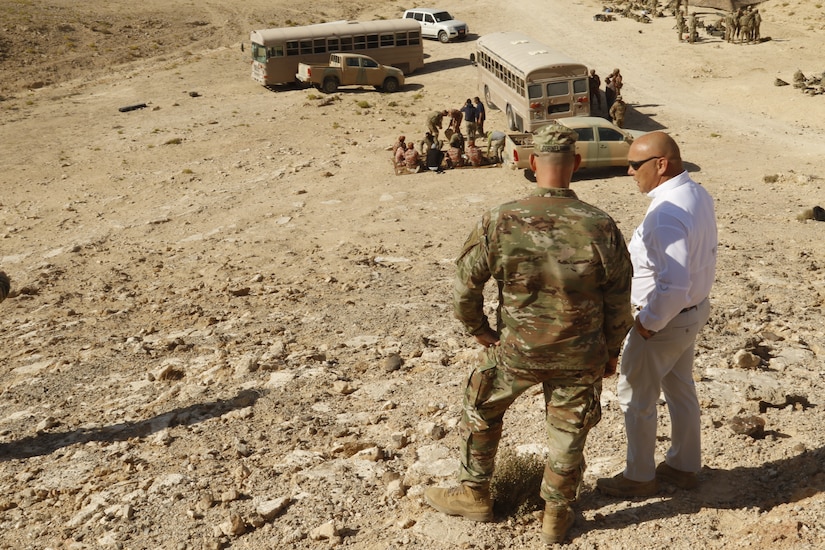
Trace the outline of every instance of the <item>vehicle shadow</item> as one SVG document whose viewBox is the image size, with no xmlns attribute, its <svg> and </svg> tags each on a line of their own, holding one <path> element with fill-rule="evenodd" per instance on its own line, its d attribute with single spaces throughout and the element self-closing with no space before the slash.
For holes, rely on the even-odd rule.
<svg viewBox="0 0 825 550">
<path fill-rule="evenodd" d="M 825 462 L 825 447 L 807 451 L 793 457 L 771 461 L 755 467 L 736 467 L 729 469 L 704 468 L 699 474 L 701 484 L 698 489 L 691 491 L 679 490 L 663 484 L 657 497 L 650 499 L 640 506 L 625 507 L 615 512 L 596 515 L 595 519 L 582 519 L 577 525 L 576 530 L 582 532 L 593 530 L 617 530 L 676 516 L 684 516 L 709 508 L 724 510 L 756 508 L 763 512 L 769 511 L 778 506 L 793 503 L 825 491 L 825 477 L 822 466 Z M 614 504 L 617 499 L 603 495 L 594 488 L 582 491 L 579 507 L 586 510 L 597 510 L 609 503 Z M 632 499 L 639 503 L 643 498 Z M 662 500 L 663 493 L 667 496 Z"/>
<path fill-rule="evenodd" d="M 173 426 L 194 424 L 223 415 L 230 411 L 251 406 L 264 394 L 260 390 L 243 390 L 234 397 L 175 409 L 139 422 L 127 422 L 91 429 L 80 428 L 70 431 L 41 433 L 21 439 L 0 444 L 0 461 L 29 458 L 49 454 L 61 448 L 80 443 L 86 443 L 94 441 L 104 441 L 111 442 L 125 440 L 136 437 L 140 438 Z"/>
<path fill-rule="evenodd" d="M 417 75 L 428 74 L 472 65 L 472 62 L 467 58 L 449 58 L 425 63 L 423 68 L 417 70 L 412 74 Z"/>
<path fill-rule="evenodd" d="M 627 108 L 625 113 L 624 128 L 643 131 L 647 132 L 663 130 L 667 128 L 655 120 L 656 113 L 643 112 L 639 109 L 657 108 L 661 106 L 657 104 L 634 104 L 628 103 Z M 591 116 L 596 116 L 612 121 L 607 109 L 602 105 L 602 109 L 596 108 L 591 109 Z"/>
</svg>

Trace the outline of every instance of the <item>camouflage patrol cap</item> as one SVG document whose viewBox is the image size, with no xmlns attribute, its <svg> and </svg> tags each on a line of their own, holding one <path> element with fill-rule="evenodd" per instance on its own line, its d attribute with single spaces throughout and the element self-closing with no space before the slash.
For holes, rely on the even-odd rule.
<svg viewBox="0 0 825 550">
<path fill-rule="evenodd" d="M 562 152 L 575 150 L 575 143 L 578 138 L 578 134 L 573 130 L 561 124 L 555 122 L 543 127 L 533 135 L 533 141 L 536 153 L 547 152 Z"/>
</svg>

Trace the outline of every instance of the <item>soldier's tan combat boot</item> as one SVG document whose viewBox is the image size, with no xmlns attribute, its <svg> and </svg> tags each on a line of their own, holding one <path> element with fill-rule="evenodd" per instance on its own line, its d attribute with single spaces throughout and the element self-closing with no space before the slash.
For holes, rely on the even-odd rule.
<svg viewBox="0 0 825 550">
<path fill-rule="evenodd" d="M 443 488 L 431 487 L 426 489 L 424 495 L 427 502 L 438 511 L 446 514 L 462 516 L 474 521 L 488 522 L 493 520 L 493 503 L 488 489 L 476 489 L 464 484 L 449 488 Z"/>
<path fill-rule="evenodd" d="M 541 539 L 546 544 L 554 544 L 564 542 L 567 536 L 568 531 L 572 527 L 575 518 L 573 510 L 568 506 L 548 502 L 545 507 L 541 535 Z"/>
</svg>

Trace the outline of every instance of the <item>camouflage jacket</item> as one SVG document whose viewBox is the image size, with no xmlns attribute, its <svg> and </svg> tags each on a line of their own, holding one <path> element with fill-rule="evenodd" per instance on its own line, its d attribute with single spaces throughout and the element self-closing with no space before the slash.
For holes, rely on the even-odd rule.
<svg viewBox="0 0 825 550">
<path fill-rule="evenodd" d="M 610 215 L 580 200 L 572 190 L 537 188 L 530 197 L 504 204 L 489 211 L 470 234 L 457 261 L 457 271 L 453 293 L 454 313 L 470 334 L 478 334 L 490 327 L 484 308 L 483 288 L 489 279 L 494 278 L 498 285 L 497 329 L 501 340 L 500 354 L 505 365 L 514 368 L 541 369 L 588 369 L 618 355 L 622 342 L 633 321 L 630 303 L 632 266 L 623 236 Z"/>
</svg>

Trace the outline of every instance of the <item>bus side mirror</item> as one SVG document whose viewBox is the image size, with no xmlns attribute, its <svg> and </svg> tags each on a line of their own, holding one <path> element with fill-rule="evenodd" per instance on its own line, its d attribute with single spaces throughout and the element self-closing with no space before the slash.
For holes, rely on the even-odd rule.
<svg viewBox="0 0 825 550">
<path fill-rule="evenodd" d="M 475 66 L 476 64 L 476 58 L 474 53 L 471 53 L 469 57 L 471 64 Z"/>
</svg>

